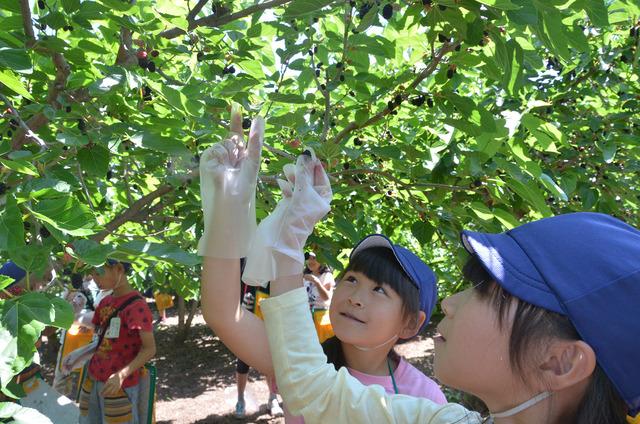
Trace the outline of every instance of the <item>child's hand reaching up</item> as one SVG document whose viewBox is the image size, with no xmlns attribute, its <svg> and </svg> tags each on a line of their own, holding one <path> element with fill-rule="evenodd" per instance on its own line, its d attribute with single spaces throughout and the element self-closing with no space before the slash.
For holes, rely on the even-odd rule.
<svg viewBox="0 0 640 424">
<path fill-rule="evenodd" d="M 284 195 L 273 212 L 260 223 L 247 257 L 247 261 L 243 276 L 245 283 L 253 285 L 264 285 L 278 278 L 302 274 L 304 262 L 303 248 L 316 223 L 329 212 L 332 195 L 329 179 L 313 150 L 309 149 L 298 157 L 296 165 L 285 165 L 284 172 L 287 180 L 277 180 Z"/>
<path fill-rule="evenodd" d="M 252 123 L 248 143 L 244 142 L 241 113 L 233 106 L 231 114 L 231 125 L 229 138 L 208 148 L 202 155 L 200 163 L 200 182 L 201 196 L 204 214 L 204 233 L 198 244 L 198 254 L 202 256 L 233 259 L 245 257 L 256 229 L 255 214 L 255 196 L 257 177 L 260 165 L 261 152 L 264 135 L 264 120 L 257 116 Z"/>
</svg>

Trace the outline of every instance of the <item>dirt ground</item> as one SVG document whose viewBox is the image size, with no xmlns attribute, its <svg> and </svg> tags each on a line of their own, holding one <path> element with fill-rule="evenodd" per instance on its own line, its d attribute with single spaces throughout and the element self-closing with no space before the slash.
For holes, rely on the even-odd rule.
<svg viewBox="0 0 640 424">
<path fill-rule="evenodd" d="M 263 378 L 254 370 L 250 371 L 245 397 L 247 408 L 247 418 L 238 420 L 233 416 L 237 395 L 235 380 L 235 358 L 205 324 L 200 313 L 195 316 L 190 337 L 182 345 L 174 343 L 174 338 L 177 332 L 177 317 L 174 310 L 170 310 L 166 321 L 158 325 L 155 331 L 157 350 L 155 361 L 157 369 L 157 393 L 156 414 L 157 424 L 260 423 L 279 424 L 285 421 L 280 417 L 272 417 L 267 413 L 266 404 L 269 392 Z M 397 347 L 398 352 L 411 363 L 426 374 L 432 377 L 433 342 L 430 336 L 433 331 L 426 331 L 427 335 Z M 43 355 L 43 376 L 51 383 L 52 377 L 53 361 L 49 355 Z M 458 394 L 447 391 L 447 396 L 454 401 L 460 401 Z"/>
</svg>

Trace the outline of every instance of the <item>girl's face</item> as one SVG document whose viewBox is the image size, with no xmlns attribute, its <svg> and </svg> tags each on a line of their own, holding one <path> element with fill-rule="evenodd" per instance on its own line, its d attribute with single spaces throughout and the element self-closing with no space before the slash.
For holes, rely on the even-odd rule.
<svg viewBox="0 0 640 424">
<path fill-rule="evenodd" d="M 101 290 L 111 290 L 115 288 L 117 284 L 121 281 L 123 274 L 120 266 L 116 265 L 110 265 L 106 264 L 102 266 L 94 269 L 91 274 L 94 280 L 98 286 Z"/>
<path fill-rule="evenodd" d="M 309 269 L 313 272 L 315 272 L 319 269 L 320 265 L 315 256 L 309 256 L 309 257 L 307 260 L 307 265 Z"/>
<path fill-rule="evenodd" d="M 489 300 L 482 299 L 477 291 L 471 288 L 444 299 L 441 304 L 445 316 L 436 328 L 440 335 L 434 336 L 435 348 L 434 370 L 436 376 L 442 383 L 475 395 L 485 400 L 500 396 L 504 397 L 504 393 L 515 393 L 522 389 L 522 379 L 511 371 L 509 355 L 509 344 L 510 332 L 499 327 L 497 314 Z M 510 329 L 513 321 L 513 307 L 503 323 L 505 329 Z"/>
<path fill-rule="evenodd" d="M 335 287 L 330 307 L 330 317 L 334 332 L 340 341 L 362 347 L 374 347 L 386 342 L 395 335 L 401 336 L 402 330 L 406 327 L 401 298 L 389 285 L 382 285 L 368 278 L 360 272 L 348 271 L 340 282 Z"/>
</svg>

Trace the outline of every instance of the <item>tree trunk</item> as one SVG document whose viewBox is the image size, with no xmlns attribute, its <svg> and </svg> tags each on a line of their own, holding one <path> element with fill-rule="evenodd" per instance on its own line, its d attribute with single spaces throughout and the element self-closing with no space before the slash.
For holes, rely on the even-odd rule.
<svg viewBox="0 0 640 424">
<path fill-rule="evenodd" d="M 183 328 L 185 320 L 185 303 L 184 298 L 178 295 L 176 295 L 178 306 L 178 329 L 180 330 Z"/>
<path fill-rule="evenodd" d="M 189 309 L 188 314 L 185 321 L 186 306 L 183 297 L 178 296 L 178 316 L 179 320 L 178 327 L 178 331 L 175 337 L 175 342 L 182 344 L 189 336 L 193 319 L 198 308 L 198 301 L 194 299 L 189 301 Z"/>
</svg>

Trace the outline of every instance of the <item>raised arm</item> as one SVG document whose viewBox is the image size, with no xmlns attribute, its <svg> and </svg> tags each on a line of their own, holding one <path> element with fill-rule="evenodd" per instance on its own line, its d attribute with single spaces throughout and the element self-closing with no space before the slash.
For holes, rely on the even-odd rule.
<svg viewBox="0 0 640 424">
<path fill-rule="evenodd" d="M 253 121 L 248 142 L 244 143 L 241 113 L 233 106 L 231 116 L 231 132 L 228 139 L 207 149 L 202 156 L 200 164 L 200 179 L 204 218 L 204 232 L 198 247 L 198 252 L 203 258 L 201 281 L 201 299 L 203 316 L 207 324 L 235 355 L 264 374 L 272 375 L 273 371 L 263 322 L 254 315 L 240 307 L 240 258 L 246 256 L 256 228 L 255 207 L 255 192 L 264 132 L 264 121 L 258 117 Z"/>
<path fill-rule="evenodd" d="M 203 316 L 207 324 L 233 353 L 244 362 L 266 375 L 274 375 L 264 323 L 252 313 L 241 307 L 240 302 L 240 264 L 239 259 L 227 259 L 204 257 L 203 267 L 201 279 L 201 299 Z"/>
</svg>

